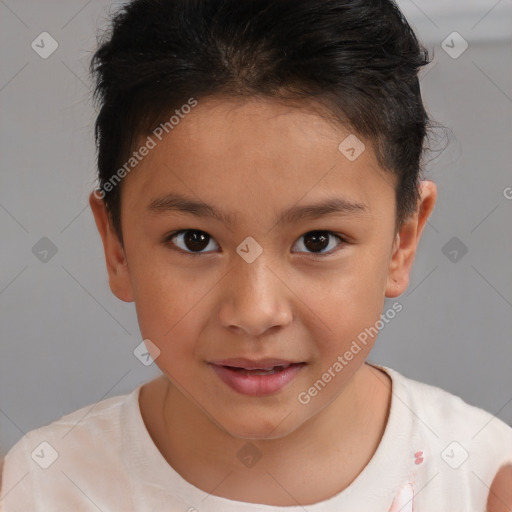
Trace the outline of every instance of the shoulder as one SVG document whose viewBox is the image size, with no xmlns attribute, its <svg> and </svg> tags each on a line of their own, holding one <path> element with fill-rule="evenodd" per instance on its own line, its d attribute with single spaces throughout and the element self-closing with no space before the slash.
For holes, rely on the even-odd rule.
<svg viewBox="0 0 512 512">
<path fill-rule="evenodd" d="M 429 453 L 429 458 L 424 460 L 430 475 L 440 474 L 436 485 L 444 493 L 453 493 L 456 488 L 469 499 L 478 499 L 478 509 L 483 509 L 487 500 L 487 512 L 499 512 L 512 510 L 512 428 L 503 421 L 487 411 L 469 404 L 459 397 L 438 387 L 410 379 L 391 369 L 386 368 L 393 380 L 393 393 L 397 395 L 396 406 L 401 414 L 409 413 L 416 441 Z"/>
<path fill-rule="evenodd" d="M 409 407 L 434 430 L 444 432 L 447 428 L 453 433 L 459 432 L 463 435 L 471 433 L 471 438 L 477 440 L 481 435 L 484 439 L 496 435 L 506 441 L 512 442 L 512 428 L 496 416 L 481 408 L 468 403 L 458 396 L 439 387 L 428 384 L 406 377 L 395 370 L 386 368 L 392 378 L 394 385 L 394 391 L 398 396 Z M 512 443 L 508 450 L 512 452 Z"/>
<path fill-rule="evenodd" d="M 119 425 L 122 408 L 132 396 L 132 393 L 113 397 L 90 404 L 65 415 L 46 425 L 33 429 L 23 436 L 8 452 L 5 459 L 6 465 L 18 455 L 24 455 L 25 450 L 31 452 L 38 447 L 41 442 L 54 443 L 56 449 L 60 446 L 70 449 L 79 449 L 86 451 L 88 445 L 98 446 L 98 439 L 108 440 L 115 437 L 115 430 Z"/>
<path fill-rule="evenodd" d="M 18 509 L 21 504 L 26 505 L 27 510 L 34 506 L 35 500 L 44 499 L 35 493 L 43 493 L 45 488 L 56 490 L 61 488 L 64 483 L 69 485 L 71 477 L 79 479 L 82 475 L 93 474 L 100 479 L 102 471 L 101 467 L 109 468 L 119 456 L 122 440 L 121 431 L 123 406 L 128 405 L 135 392 L 117 396 L 94 403 L 67 414 L 52 423 L 29 431 L 9 450 L 4 460 L 0 491 L 0 504 L 9 512 L 8 503 L 12 503 Z"/>
</svg>

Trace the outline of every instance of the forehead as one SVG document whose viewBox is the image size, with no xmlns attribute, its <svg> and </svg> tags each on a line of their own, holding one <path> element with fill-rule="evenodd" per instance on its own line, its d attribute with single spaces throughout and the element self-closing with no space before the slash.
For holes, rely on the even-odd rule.
<svg viewBox="0 0 512 512">
<path fill-rule="evenodd" d="M 153 136 L 156 145 L 141 161 L 123 184 L 123 201 L 140 210 L 149 210 L 168 193 L 174 192 L 210 204 L 222 205 L 227 212 L 260 212 L 263 205 L 267 208 L 329 197 L 336 192 L 350 203 L 367 204 L 370 212 L 379 198 L 389 200 L 394 192 L 394 176 L 379 167 L 371 143 L 358 137 L 348 128 L 335 123 L 318 109 L 301 107 L 272 100 L 253 99 L 241 101 L 210 99 L 201 102 L 175 126 L 159 140 Z M 355 159 L 349 158 L 353 153 L 339 150 L 358 141 L 361 145 L 355 148 L 361 154 Z"/>
</svg>

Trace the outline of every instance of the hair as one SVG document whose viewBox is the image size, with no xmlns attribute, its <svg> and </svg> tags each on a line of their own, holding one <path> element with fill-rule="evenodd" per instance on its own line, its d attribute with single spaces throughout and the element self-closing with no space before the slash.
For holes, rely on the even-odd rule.
<svg viewBox="0 0 512 512">
<path fill-rule="evenodd" d="M 396 175 L 396 228 L 417 209 L 425 139 L 431 122 L 421 99 L 418 70 L 430 62 L 427 50 L 420 45 L 414 33 L 394 1 L 390 0 L 133 0 L 119 9 L 112 17 L 110 25 L 92 58 L 90 69 L 95 82 L 94 99 L 99 108 L 95 129 L 99 185 L 110 220 L 119 238 L 123 244 L 120 216 L 122 183 L 103 189 L 119 169 L 130 157 L 140 137 L 149 134 L 166 118 L 193 98 L 222 97 L 227 99 L 259 97 L 296 101 L 305 106 L 319 105 L 341 126 L 348 127 L 373 146 L 380 167 Z"/>
</svg>

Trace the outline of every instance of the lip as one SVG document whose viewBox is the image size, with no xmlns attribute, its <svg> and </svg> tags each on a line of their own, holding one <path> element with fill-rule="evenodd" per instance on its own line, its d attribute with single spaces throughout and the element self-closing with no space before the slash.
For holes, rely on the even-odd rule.
<svg viewBox="0 0 512 512">
<path fill-rule="evenodd" d="M 224 360 L 232 363 L 231 365 L 227 365 L 215 363 L 210 363 L 210 365 L 219 378 L 232 389 L 238 393 L 250 396 L 261 396 L 270 395 L 278 392 L 285 388 L 297 375 L 307 363 L 294 363 L 273 359 L 261 360 L 257 362 L 253 361 L 236 359 L 238 360 Z M 273 374 L 263 375 L 253 375 L 249 374 L 243 370 L 235 370 L 234 368 L 250 369 L 246 366 L 252 366 L 251 369 L 266 368 L 274 366 L 284 366 L 290 365 L 286 368 Z M 271 364 L 277 360 L 278 364 Z"/>
<path fill-rule="evenodd" d="M 283 359 L 273 358 L 266 358 L 257 360 L 253 360 L 245 358 L 231 358 L 218 361 L 216 361 L 210 363 L 219 366 L 229 366 L 239 368 L 243 368 L 248 370 L 259 369 L 263 369 L 270 368 L 276 366 L 285 366 L 298 363 L 293 361 Z"/>
</svg>

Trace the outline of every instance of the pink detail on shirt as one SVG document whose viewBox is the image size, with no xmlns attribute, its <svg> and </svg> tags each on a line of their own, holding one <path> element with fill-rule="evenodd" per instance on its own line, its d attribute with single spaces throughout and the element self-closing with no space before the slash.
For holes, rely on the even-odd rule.
<svg viewBox="0 0 512 512">
<path fill-rule="evenodd" d="M 414 512 L 414 493 L 413 488 L 411 483 L 408 483 L 401 489 L 393 501 L 389 512 Z"/>
</svg>

